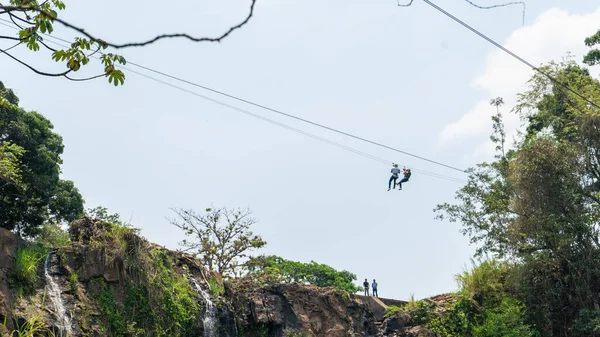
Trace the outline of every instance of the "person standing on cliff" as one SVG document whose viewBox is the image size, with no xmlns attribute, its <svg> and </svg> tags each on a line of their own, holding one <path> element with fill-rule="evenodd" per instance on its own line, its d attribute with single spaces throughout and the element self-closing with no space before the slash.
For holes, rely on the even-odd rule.
<svg viewBox="0 0 600 337">
<path fill-rule="evenodd" d="M 372 288 L 372 295 L 378 297 L 377 287 L 378 285 L 375 279 L 373 279 Z"/>
<path fill-rule="evenodd" d="M 369 296 L 369 283 L 367 279 L 365 279 L 365 281 L 363 283 L 364 288 L 365 296 Z"/>
</svg>

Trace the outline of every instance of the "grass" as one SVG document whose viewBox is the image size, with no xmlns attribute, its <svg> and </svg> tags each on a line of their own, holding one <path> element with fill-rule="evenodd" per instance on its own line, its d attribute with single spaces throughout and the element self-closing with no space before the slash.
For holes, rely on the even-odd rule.
<svg viewBox="0 0 600 337">
<path fill-rule="evenodd" d="M 10 277 L 11 285 L 18 291 L 20 295 L 24 295 L 31 294 L 35 289 L 35 287 L 39 280 L 39 268 L 43 263 L 48 253 L 47 249 L 40 245 L 30 245 L 32 246 L 21 247 L 17 249 L 14 263 L 14 267 Z"/>
<path fill-rule="evenodd" d="M 17 325 L 16 329 L 12 330 L 9 335 L 11 337 L 39 337 L 39 336 L 56 337 L 55 333 L 51 329 L 47 328 L 45 324 L 42 319 L 41 315 L 39 313 L 30 317 L 21 325 Z"/>
<path fill-rule="evenodd" d="M 76 294 L 78 289 L 79 280 L 79 276 L 77 272 L 71 272 L 68 279 L 68 282 L 73 293 Z"/>
<path fill-rule="evenodd" d="M 209 282 L 209 292 L 212 297 L 216 299 L 217 298 L 221 295 L 225 293 L 225 290 L 223 285 L 219 283 L 217 279 L 213 276 L 211 276 Z"/>
</svg>

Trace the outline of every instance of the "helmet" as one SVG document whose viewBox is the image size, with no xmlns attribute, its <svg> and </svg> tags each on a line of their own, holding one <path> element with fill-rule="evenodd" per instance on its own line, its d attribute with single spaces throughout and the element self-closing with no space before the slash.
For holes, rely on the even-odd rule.
<svg viewBox="0 0 600 337">
<path fill-rule="evenodd" d="M 398 167 L 398 164 L 394 163 L 393 165 L 394 167 Z"/>
</svg>

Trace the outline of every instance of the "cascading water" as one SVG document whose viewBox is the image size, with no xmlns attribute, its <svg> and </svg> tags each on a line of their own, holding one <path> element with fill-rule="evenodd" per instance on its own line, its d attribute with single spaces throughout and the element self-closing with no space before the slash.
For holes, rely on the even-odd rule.
<svg viewBox="0 0 600 337">
<path fill-rule="evenodd" d="M 209 337 L 216 337 L 217 324 L 216 317 L 217 313 L 217 309 L 216 305 L 212 301 L 210 295 L 205 291 L 204 291 L 196 280 L 192 278 L 192 281 L 196 290 L 203 298 L 206 304 L 204 316 L 203 318 L 204 336 Z"/>
<path fill-rule="evenodd" d="M 61 296 L 61 291 L 54 279 L 50 274 L 49 270 L 51 266 L 51 260 L 52 252 L 50 252 L 46 258 L 44 270 L 45 277 L 48 288 L 48 294 L 54 306 L 56 316 L 59 323 L 60 331 L 58 337 L 65 337 L 70 336 L 71 332 L 71 319 L 67 315 L 63 303 Z"/>
</svg>

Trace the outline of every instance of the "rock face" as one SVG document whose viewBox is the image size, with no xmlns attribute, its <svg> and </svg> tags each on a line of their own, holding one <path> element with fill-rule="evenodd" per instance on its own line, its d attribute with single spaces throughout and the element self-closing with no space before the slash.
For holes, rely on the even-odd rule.
<svg viewBox="0 0 600 337">
<path fill-rule="evenodd" d="M 253 336 L 253 328 L 260 327 L 270 336 L 294 336 L 294 333 L 301 333 L 305 336 L 325 337 L 376 336 L 377 332 L 373 315 L 364 304 L 353 296 L 334 289 L 295 284 L 289 284 L 235 294 L 234 306 L 241 309 L 238 318 L 246 328 L 242 336 Z"/>
<path fill-rule="evenodd" d="M 8 230 L 0 228 L 0 322 L 4 322 L 5 318 L 8 323 L 8 327 L 12 329 L 12 321 L 10 318 L 10 305 L 12 301 L 9 289 L 9 281 L 8 276 L 10 271 L 13 269 L 17 248 L 24 245 L 24 241 L 20 239 Z"/>
</svg>

